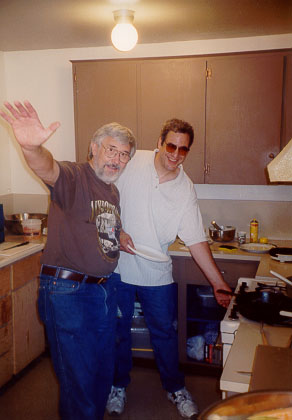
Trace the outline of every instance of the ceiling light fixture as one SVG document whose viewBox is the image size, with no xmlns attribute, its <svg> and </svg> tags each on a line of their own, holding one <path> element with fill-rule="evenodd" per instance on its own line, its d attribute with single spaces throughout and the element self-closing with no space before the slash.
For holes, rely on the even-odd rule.
<svg viewBox="0 0 292 420">
<path fill-rule="evenodd" d="M 134 48 L 137 42 L 138 38 L 138 34 L 136 29 L 133 25 L 134 15 L 134 11 L 126 9 L 120 9 L 122 10 L 117 10 L 113 12 L 114 16 L 114 20 L 116 24 L 112 31 L 111 36 L 112 42 L 115 48 L 121 51 L 129 51 Z"/>
</svg>

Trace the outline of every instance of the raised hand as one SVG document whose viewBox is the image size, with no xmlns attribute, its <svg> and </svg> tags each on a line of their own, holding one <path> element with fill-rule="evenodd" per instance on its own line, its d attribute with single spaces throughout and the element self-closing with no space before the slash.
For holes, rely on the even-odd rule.
<svg viewBox="0 0 292 420">
<path fill-rule="evenodd" d="M 40 121 L 37 113 L 29 101 L 24 101 L 23 104 L 18 101 L 14 101 L 15 108 L 8 102 L 4 103 L 5 107 L 10 111 L 11 115 L 8 113 L 0 110 L 0 116 L 8 122 L 12 128 L 17 141 L 23 149 L 29 150 L 43 144 L 57 129 L 61 124 L 58 122 L 54 122 L 47 128 L 44 127 Z"/>
</svg>

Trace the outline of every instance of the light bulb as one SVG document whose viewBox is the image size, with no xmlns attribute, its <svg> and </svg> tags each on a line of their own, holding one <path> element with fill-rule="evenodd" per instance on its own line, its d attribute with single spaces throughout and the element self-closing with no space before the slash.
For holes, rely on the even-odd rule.
<svg viewBox="0 0 292 420">
<path fill-rule="evenodd" d="M 111 36 L 112 42 L 115 47 L 120 51 L 128 51 L 134 48 L 137 42 L 138 38 L 138 34 L 136 28 L 130 23 L 120 23 L 116 24 L 112 31 Z"/>
<path fill-rule="evenodd" d="M 115 48 L 121 51 L 130 51 L 136 45 L 138 38 L 138 34 L 136 29 L 133 25 L 134 15 L 135 12 L 132 10 L 125 9 L 121 9 L 113 12 L 114 18 L 116 25 L 113 29 L 111 35 L 112 42 Z"/>
</svg>

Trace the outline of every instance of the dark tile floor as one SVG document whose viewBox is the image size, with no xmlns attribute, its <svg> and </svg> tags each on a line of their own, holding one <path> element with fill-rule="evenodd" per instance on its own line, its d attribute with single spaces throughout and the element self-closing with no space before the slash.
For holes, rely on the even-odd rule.
<svg viewBox="0 0 292 420">
<path fill-rule="evenodd" d="M 47 355 L 43 355 L 27 369 L 16 379 L 0 390 L 0 420 L 59 420 L 58 411 L 58 386 L 54 375 L 49 357 Z M 143 367 L 139 364 L 134 367 L 132 373 L 132 381 L 127 391 L 127 397 L 128 399 L 125 411 L 119 418 L 122 420 L 182 420 L 174 405 L 167 400 L 165 391 L 162 389 L 158 373 L 156 369 L 148 367 Z M 200 410 L 201 411 L 208 407 L 213 403 L 221 398 L 218 379 L 208 376 L 186 375 L 186 386 L 196 400 Z M 111 417 L 106 414 L 104 420 L 109 420 Z"/>
</svg>

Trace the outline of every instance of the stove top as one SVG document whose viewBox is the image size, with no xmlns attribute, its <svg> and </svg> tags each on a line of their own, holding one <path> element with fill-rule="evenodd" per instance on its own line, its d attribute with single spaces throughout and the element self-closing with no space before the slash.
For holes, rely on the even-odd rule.
<svg viewBox="0 0 292 420">
<path fill-rule="evenodd" d="M 235 292 L 237 294 L 247 296 L 249 292 L 266 293 L 266 294 L 271 293 L 282 293 L 286 290 L 285 283 L 277 279 L 267 278 L 256 279 L 254 278 L 240 278 L 236 287 Z M 234 339 L 234 335 L 236 332 L 241 322 L 258 323 L 258 321 L 254 321 L 245 317 L 239 312 L 237 303 L 236 302 L 236 295 L 231 300 L 231 301 L 224 317 L 220 324 L 220 330 L 223 343 L 232 343 Z"/>
</svg>

